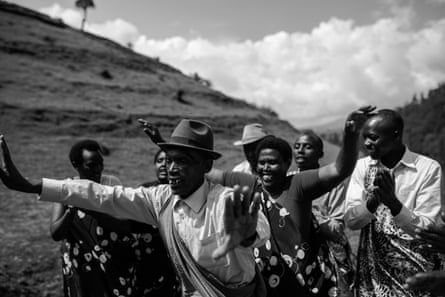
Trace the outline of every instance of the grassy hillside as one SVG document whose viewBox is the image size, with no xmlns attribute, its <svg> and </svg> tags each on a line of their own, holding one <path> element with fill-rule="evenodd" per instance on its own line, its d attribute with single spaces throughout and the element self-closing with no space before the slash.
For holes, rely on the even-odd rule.
<svg viewBox="0 0 445 297">
<path fill-rule="evenodd" d="M 156 149 L 140 131 L 136 119 L 142 117 L 156 123 L 161 129 L 162 134 L 167 136 L 179 120 L 183 117 L 201 119 L 209 122 L 215 130 L 216 149 L 225 155 L 215 163 L 217 167 L 228 169 L 242 159 L 242 151 L 231 144 L 240 137 L 243 125 L 253 122 L 262 122 L 270 132 L 292 141 L 296 131 L 288 122 L 278 119 L 273 111 L 262 109 L 209 88 L 178 70 L 157 60 L 140 55 L 111 41 L 68 27 L 60 21 L 21 7 L 0 1 L 0 134 L 5 134 L 15 161 L 20 170 L 33 181 L 41 177 L 63 178 L 75 174 L 68 161 L 68 152 L 72 144 L 82 138 L 95 138 L 109 148 L 110 156 L 105 159 L 105 172 L 118 176 L 126 185 L 135 185 L 154 177 L 151 159 Z M 27 195 L 15 193 L 0 185 L 0 289 L 0 296 L 61 296 L 61 285 L 58 244 L 52 241 L 49 236 L 50 204 L 38 202 Z M 326 144 L 327 151 L 324 163 L 332 159 L 337 150 L 335 146 Z"/>
</svg>

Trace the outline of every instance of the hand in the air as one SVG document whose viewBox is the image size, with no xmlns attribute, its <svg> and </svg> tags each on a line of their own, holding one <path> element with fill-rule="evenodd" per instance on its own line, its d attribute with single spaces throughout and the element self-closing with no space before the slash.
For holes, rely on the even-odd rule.
<svg viewBox="0 0 445 297">
<path fill-rule="evenodd" d="M 6 187 L 13 190 L 30 193 L 40 193 L 39 185 L 33 185 L 25 178 L 22 175 L 18 170 L 13 162 L 5 139 L 3 135 L 0 135 L 0 145 L 2 160 L 2 166 L 0 170 L 0 178 Z"/>
<path fill-rule="evenodd" d="M 258 213 L 260 206 L 260 194 L 256 192 L 253 196 L 248 187 L 243 187 L 242 190 L 239 186 L 235 186 L 231 197 L 227 197 L 225 202 L 224 223 L 224 227 L 226 233 L 223 244 L 214 251 L 212 255 L 213 259 L 218 259 L 226 255 L 227 253 L 250 239 L 255 237 L 258 218 Z"/>
<path fill-rule="evenodd" d="M 153 143 L 157 144 L 160 143 L 164 142 L 164 141 L 157 127 L 151 123 L 143 119 L 138 119 L 138 121 L 141 125 L 145 134 L 148 136 L 149 136 Z"/>
<path fill-rule="evenodd" d="M 345 124 L 345 132 L 358 133 L 359 133 L 364 124 L 367 120 L 367 119 L 375 114 L 374 112 L 376 108 L 375 106 L 367 105 L 369 106 L 364 106 L 353 112 L 347 117 Z"/>
</svg>

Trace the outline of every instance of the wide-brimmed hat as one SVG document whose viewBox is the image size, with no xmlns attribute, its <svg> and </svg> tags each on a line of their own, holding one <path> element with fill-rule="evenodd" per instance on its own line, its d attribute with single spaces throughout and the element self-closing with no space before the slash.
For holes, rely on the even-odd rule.
<svg viewBox="0 0 445 297">
<path fill-rule="evenodd" d="M 254 124 L 249 124 L 244 126 L 242 137 L 242 139 L 234 142 L 233 145 L 238 146 L 244 145 L 258 141 L 267 136 L 267 132 L 264 129 L 262 124 L 256 123 L 252 123 Z"/>
<path fill-rule="evenodd" d="M 184 119 L 181 120 L 172 133 L 169 142 L 159 143 L 158 144 L 159 147 L 164 150 L 168 150 L 170 148 L 186 148 L 191 149 L 208 154 L 214 160 L 220 158 L 221 154 L 213 150 L 213 133 L 211 127 L 207 124 L 203 122 L 194 120 Z"/>
</svg>

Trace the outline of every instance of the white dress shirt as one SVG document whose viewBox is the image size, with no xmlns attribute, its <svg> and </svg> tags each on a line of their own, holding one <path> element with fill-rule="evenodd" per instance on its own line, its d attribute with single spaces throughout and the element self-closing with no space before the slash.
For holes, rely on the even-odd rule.
<svg viewBox="0 0 445 297">
<path fill-rule="evenodd" d="M 174 199 L 174 222 L 181 237 L 194 259 L 203 267 L 214 274 L 226 285 L 241 285 L 249 282 L 255 277 L 255 265 L 252 248 L 262 245 L 269 238 L 270 232 L 267 220 L 260 211 L 257 226 L 257 238 L 253 245 L 249 247 L 239 246 L 217 261 L 213 260 L 211 256 L 214 250 L 221 245 L 225 234 L 223 216 L 225 205 L 225 199 L 231 195 L 232 189 L 218 185 L 210 184 L 206 181 L 191 195 L 186 199 L 182 199 L 173 194 L 169 185 L 160 185 L 148 188 L 141 187 L 137 188 L 131 188 L 119 186 L 114 187 L 101 185 L 87 180 L 65 180 L 61 181 L 48 179 L 43 179 L 43 187 L 40 199 L 46 201 L 59 202 L 102 212 L 124 219 L 130 219 L 157 226 L 160 211 L 163 204 L 170 198 Z"/>
<path fill-rule="evenodd" d="M 410 151 L 407 147 L 405 153 L 396 166 L 390 170 L 395 179 L 395 192 L 396 196 L 403 205 L 401 211 L 394 218 L 394 222 L 403 230 L 413 237 L 416 226 L 425 227 L 438 221 L 441 204 L 441 187 L 440 189 L 442 175 L 440 166 L 438 162 L 419 154 Z M 349 186 L 346 195 L 346 211 L 344 219 L 347 225 L 352 229 L 360 229 L 368 224 L 376 217 L 367 209 L 366 204 L 364 186 L 364 181 L 367 169 L 372 160 L 369 156 L 359 160 L 352 174 Z"/>
</svg>

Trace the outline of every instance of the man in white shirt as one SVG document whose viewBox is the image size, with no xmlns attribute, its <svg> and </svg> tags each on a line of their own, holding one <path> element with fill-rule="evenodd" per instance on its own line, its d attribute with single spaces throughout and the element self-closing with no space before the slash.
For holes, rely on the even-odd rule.
<svg viewBox="0 0 445 297">
<path fill-rule="evenodd" d="M 159 227 L 165 243 L 183 285 L 183 296 L 209 296 L 213 297 L 228 296 L 264 296 L 264 286 L 260 275 L 256 272 L 252 248 L 261 245 L 268 239 L 270 232 L 266 217 L 259 211 L 259 193 L 254 195 L 247 189 L 229 188 L 209 183 L 204 176 L 212 167 L 213 161 L 222 155 L 213 150 L 213 134 L 210 126 L 200 121 L 182 120 L 173 132 L 170 141 L 157 144 L 167 153 L 171 162 L 168 167 L 169 184 L 146 188 L 130 188 L 119 186 L 111 187 L 84 180 L 67 180 L 63 181 L 44 179 L 41 184 L 32 184 L 21 175 L 12 162 L 4 138 L 0 135 L 0 142 L 5 163 L 0 172 L 0 178 L 8 188 L 24 192 L 40 194 L 40 200 L 69 204 L 84 208 L 106 213 L 124 219 L 132 219 Z"/>
<path fill-rule="evenodd" d="M 403 143 L 403 118 L 394 110 L 379 110 L 376 115 L 368 120 L 363 130 L 364 145 L 370 155 L 359 160 L 352 175 L 346 195 L 346 205 L 345 222 L 352 229 L 362 229 L 358 254 L 358 296 L 421 296 L 403 286 L 406 278 L 419 272 L 433 269 L 437 258 L 431 253 L 418 248 L 420 242 L 414 238 L 417 226 L 423 228 L 437 222 L 441 206 L 440 197 L 441 169 L 438 162 L 410 151 Z"/>
<path fill-rule="evenodd" d="M 234 146 L 243 146 L 243 149 L 246 160 L 243 161 L 235 166 L 231 171 L 241 172 L 250 174 L 254 174 L 255 172 L 254 164 L 256 163 L 255 157 L 256 149 L 258 144 L 263 138 L 267 136 L 267 133 L 264 129 L 262 124 L 256 123 L 244 125 L 242 139 L 234 142 Z"/>
</svg>

